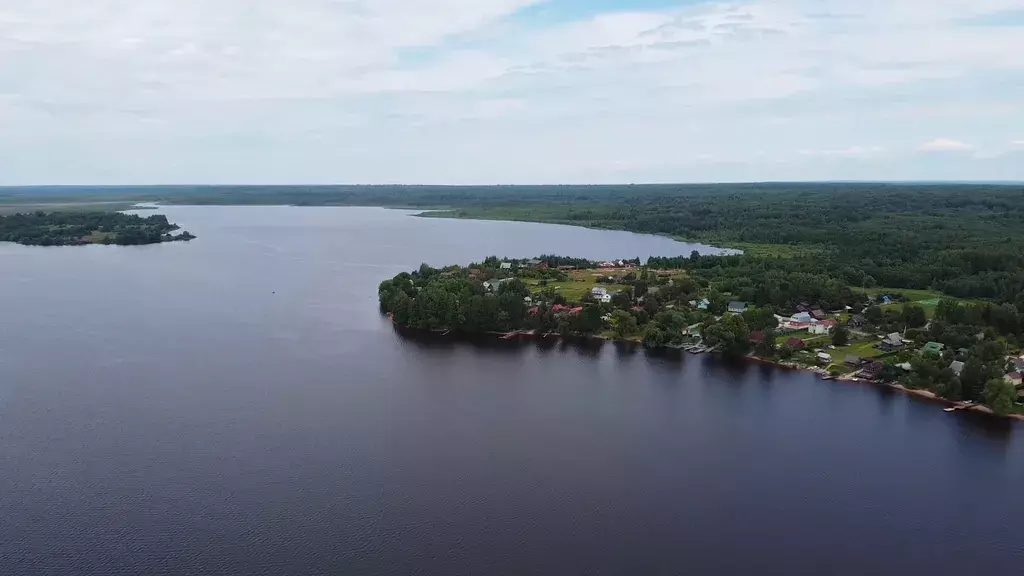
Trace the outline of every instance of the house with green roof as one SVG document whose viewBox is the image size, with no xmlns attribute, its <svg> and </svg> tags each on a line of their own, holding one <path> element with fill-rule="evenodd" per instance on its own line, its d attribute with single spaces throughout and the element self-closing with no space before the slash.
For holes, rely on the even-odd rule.
<svg viewBox="0 0 1024 576">
<path fill-rule="evenodd" d="M 922 354 L 936 356 L 941 355 L 944 346 L 942 343 L 934 342 L 928 342 L 921 350 Z"/>
</svg>

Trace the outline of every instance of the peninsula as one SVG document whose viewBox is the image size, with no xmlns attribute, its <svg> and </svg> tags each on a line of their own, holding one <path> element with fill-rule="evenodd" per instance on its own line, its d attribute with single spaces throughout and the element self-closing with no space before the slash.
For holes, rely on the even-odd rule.
<svg viewBox="0 0 1024 576">
<path fill-rule="evenodd" d="M 1019 321 L 1014 307 L 976 300 L 962 300 L 927 291 L 853 287 L 837 280 L 805 273 L 782 273 L 759 264 L 761 258 L 743 255 L 702 255 L 694 251 L 689 257 L 621 260 L 603 262 L 549 255 L 527 260 L 490 257 L 480 263 L 436 269 L 426 265 L 383 282 L 379 288 L 380 307 L 399 326 L 438 332 L 581 336 L 640 343 L 649 348 L 676 347 L 696 351 L 714 350 L 733 357 L 749 357 L 844 378 L 892 384 L 918 393 L 968 405 L 984 404 L 999 416 L 1024 413 L 1019 401 L 1024 365 L 1015 331 Z"/>
<path fill-rule="evenodd" d="M 29 213 L 18 213 L 0 217 L 0 241 L 4 241 L 33 246 L 61 246 L 95 244 L 137 245 L 176 241 L 190 241 L 196 237 L 186 231 L 172 235 L 180 226 L 170 223 L 164 215 L 155 215 L 144 217 L 116 212 L 52 212 L 36 211 Z"/>
</svg>

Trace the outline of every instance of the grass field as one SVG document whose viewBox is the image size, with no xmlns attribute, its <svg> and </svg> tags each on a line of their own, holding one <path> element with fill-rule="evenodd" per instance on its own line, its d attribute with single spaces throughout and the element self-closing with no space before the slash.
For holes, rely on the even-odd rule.
<svg viewBox="0 0 1024 576">
<path fill-rule="evenodd" d="M 925 290 L 882 288 L 853 288 L 854 291 L 869 294 L 875 296 L 879 296 L 897 294 L 902 294 L 906 299 L 906 301 L 922 307 L 925 311 L 927 317 L 930 319 L 934 317 L 935 310 L 941 298 L 947 298 L 960 301 L 969 302 L 946 296 L 939 292 Z M 898 302 L 884 305 L 883 308 L 901 310 L 905 306 L 906 302 Z"/>
<path fill-rule="evenodd" d="M 864 359 L 869 359 L 877 357 L 884 353 L 880 350 L 873 347 L 879 342 L 876 340 L 869 340 L 869 341 L 854 343 L 850 345 L 842 347 L 838 347 L 831 351 L 835 363 L 841 364 L 848 355 L 854 355 Z"/>
<path fill-rule="evenodd" d="M 568 301 L 578 301 L 591 292 L 594 287 L 600 286 L 606 288 L 611 294 L 626 288 L 626 285 L 597 283 L 597 276 L 614 276 L 621 277 L 627 272 L 619 271 L 587 270 L 577 270 L 570 273 L 572 281 L 551 281 L 545 286 L 540 286 L 539 280 L 526 280 L 527 284 L 534 293 L 540 292 L 546 289 L 553 289 L 564 296 Z"/>
</svg>

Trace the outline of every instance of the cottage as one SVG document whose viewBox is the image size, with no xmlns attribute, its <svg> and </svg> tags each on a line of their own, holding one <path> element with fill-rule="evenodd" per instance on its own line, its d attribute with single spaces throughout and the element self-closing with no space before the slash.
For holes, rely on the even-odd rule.
<svg viewBox="0 0 1024 576">
<path fill-rule="evenodd" d="M 569 307 L 564 305 L 559 304 L 555 304 L 551 309 L 553 313 L 558 313 L 569 310 Z"/>
<path fill-rule="evenodd" d="M 607 289 L 602 287 L 593 287 L 590 294 L 596 298 L 600 298 L 607 295 Z"/>
<path fill-rule="evenodd" d="M 790 338 L 786 341 L 785 345 L 794 350 L 802 350 L 806 348 L 806 343 L 802 340 L 798 338 Z"/>
<path fill-rule="evenodd" d="M 809 323 L 813 321 L 813 318 L 809 312 L 799 312 L 793 315 L 790 320 L 795 323 Z"/>
<path fill-rule="evenodd" d="M 832 320 L 828 320 L 821 322 L 817 322 L 810 325 L 808 329 L 810 334 L 819 335 L 829 334 L 837 325 L 836 321 Z"/>
<path fill-rule="evenodd" d="M 813 318 L 820 321 L 825 319 L 827 316 L 824 311 L 819 309 L 815 309 L 810 313 Z"/>
<path fill-rule="evenodd" d="M 702 299 L 696 304 L 697 309 L 702 310 L 706 310 L 708 309 L 710 305 L 710 301 L 707 299 Z"/>
<path fill-rule="evenodd" d="M 881 346 L 881 350 L 888 351 L 898 349 L 903 347 L 905 343 L 902 337 L 899 333 L 891 333 L 884 337 Z"/>
<path fill-rule="evenodd" d="M 859 314 L 851 317 L 847 324 L 851 327 L 856 328 L 866 326 L 868 323 L 867 318 Z"/>
<path fill-rule="evenodd" d="M 531 267 L 538 267 L 544 262 L 538 259 L 531 259 L 526 261 L 526 264 Z"/>
<path fill-rule="evenodd" d="M 1019 371 L 1024 370 L 1024 357 L 1013 357 L 1009 358 L 1009 362 L 1015 369 Z"/>
<path fill-rule="evenodd" d="M 540 308 L 536 306 L 534 306 L 528 310 L 528 314 L 532 316 L 535 316 L 539 314 L 540 310 Z"/>
<path fill-rule="evenodd" d="M 870 380 L 875 380 L 882 376 L 885 370 L 885 364 L 875 361 L 864 366 L 860 372 L 858 372 L 858 377 Z"/>
<path fill-rule="evenodd" d="M 568 313 L 573 316 L 579 315 L 582 312 L 584 308 L 582 306 L 578 307 L 572 308 L 568 310 Z"/>
<path fill-rule="evenodd" d="M 844 363 L 852 367 L 859 367 L 863 362 L 861 358 L 855 355 L 847 355 L 845 358 Z"/>
<path fill-rule="evenodd" d="M 921 353 L 925 355 L 931 355 L 936 356 L 941 354 L 944 348 L 943 344 L 936 342 L 929 342 L 922 348 Z"/>
<path fill-rule="evenodd" d="M 530 305 L 534 302 L 533 301 L 532 297 L 528 296 L 527 296 L 523 298 L 524 304 Z"/>
<path fill-rule="evenodd" d="M 766 334 L 762 331 L 754 331 L 749 334 L 749 342 L 754 345 L 762 344 L 765 340 Z"/>
<path fill-rule="evenodd" d="M 960 361 L 954 361 L 949 365 L 949 369 L 953 371 L 956 376 L 959 377 L 963 371 L 965 366 L 964 362 Z"/>
<path fill-rule="evenodd" d="M 489 291 L 493 292 L 497 292 L 501 285 L 506 282 L 512 280 L 507 278 L 505 279 L 494 279 L 484 282 L 484 287 Z"/>
<path fill-rule="evenodd" d="M 817 354 L 817 358 L 820 362 L 825 363 L 831 363 L 832 359 L 831 355 L 823 352 Z"/>
<path fill-rule="evenodd" d="M 1016 386 L 1021 386 L 1024 382 L 1024 373 L 1018 372 L 1012 372 L 1005 375 L 1004 380 Z"/>
<path fill-rule="evenodd" d="M 511 262 L 502 262 L 500 265 L 500 269 L 505 270 L 509 270 L 513 267 Z"/>
<path fill-rule="evenodd" d="M 741 314 L 745 312 L 747 308 L 746 302 L 734 301 L 729 303 L 728 308 L 729 313 L 737 314 Z"/>
</svg>

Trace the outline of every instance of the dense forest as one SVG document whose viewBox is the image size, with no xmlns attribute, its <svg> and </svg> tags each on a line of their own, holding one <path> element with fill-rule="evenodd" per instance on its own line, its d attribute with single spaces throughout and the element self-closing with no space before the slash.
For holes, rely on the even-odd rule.
<svg viewBox="0 0 1024 576">
<path fill-rule="evenodd" d="M 198 204 L 364 205 L 445 208 L 451 210 L 433 215 L 551 222 L 660 234 L 743 249 L 750 257 L 762 259 L 761 266 L 787 274 L 810 273 L 854 286 L 936 290 L 955 297 L 1008 302 L 1024 309 L 1024 232 L 1018 224 L 1024 216 L 1024 186 L 1014 185 L 842 183 L 770 184 L 559 186 L 271 186 L 96 188 L 0 188 L 0 205 L 37 202 L 140 201 Z"/>
<path fill-rule="evenodd" d="M 0 216 L 0 241 L 14 242 L 25 245 L 52 246 L 80 245 L 93 243 L 102 244 L 133 245 L 149 244 L 172 241 L 188 241 L 195 237 L 188 232 L 172 235 L 179 227 L 170 223 L 164 215 L 153 215 L 145 218 L 116 212 L 35 212 Z"/>
</svg>

